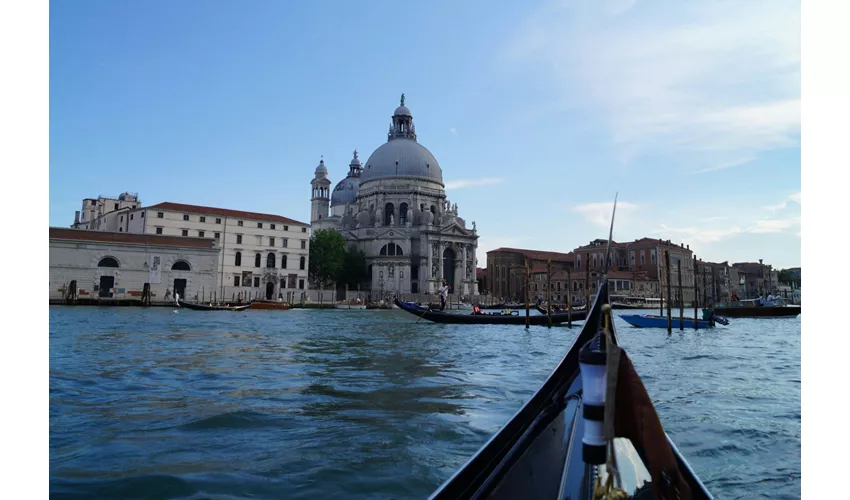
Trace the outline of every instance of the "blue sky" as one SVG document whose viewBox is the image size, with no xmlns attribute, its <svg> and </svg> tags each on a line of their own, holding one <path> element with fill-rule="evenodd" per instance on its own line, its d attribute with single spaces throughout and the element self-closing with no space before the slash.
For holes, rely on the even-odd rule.
<svg viewBox="0 0 850 500">
<path fill-rule="evenodd" d="M 430 2 L 256 1 L 109 2 L 91 1 L 50 3 L 50 225 L 69 226 L 82 198 L 137 191 L 145 204 L 169 201 L 273 213 L 308 221 L 311 177 L 322 154 L 334 183 L 344 175 L 355 147 L 364 161 L 385 139 L 390 116 L 402 91 L 414 116 L 420 143 L 432 150 L 443 170 L 448 196 L 468 222 L 478 222 L 480 266 L 488 249 L 510 246 L 566 251 L 606 234 L 614 192 L 620 192 L 614 239 L 625 240 L 648 236 L 688 243 L 698 256 L 715 261 L 765 261 L 780 267 L 800 265 L 800 2 L 652 1 Z"/>
</svg>

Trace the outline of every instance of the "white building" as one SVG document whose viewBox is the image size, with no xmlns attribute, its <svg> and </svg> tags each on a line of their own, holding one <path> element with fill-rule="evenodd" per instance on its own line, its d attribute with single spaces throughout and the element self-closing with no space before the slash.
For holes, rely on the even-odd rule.
<svg viewBox="0 0 850 500">
<path fill-rule="evenodd" d="M 98 228 L 125 233 L 176 236 L 214 239 L 221 248 L 217 272 L 216 297 L 230 299 L 242 294 L 243 298 L 277 298 L 281 296 L 288 300 L 298 300 L 307 287 L 310 231 L 309 225 L 283 216 L 167 202 L 128 210 L 121 208 L 116 211 L 106 213 L 90 224 Z"/>
<path fill-rule="evenodd" d="M 140 300 L 146 283 L 150 285 L 153 302 L 164 300 L 167 289 L 191 300 L 196 296 L 208 295 L 215 289 L 219 258 L 219 249 L 215 240 L 209 239 L 123 233 L 50 227 L 49 232 L 49 275 L 51 299 L 64 299 L 69 289 L 75 289 L 79 299 L 122 300 Z"/>
<path fill-rule="evenodd" d="M 90 229 L 104 231 L 120 231 L 119 214 L 143 206 L 137 195 L 126 192 L 121 194 L 116 198 L 108 198 L 101 195 L 97 198 L 83 198 L 81 211 L 75 212 L 73 228 L 82 229 Z"/>
<path fill-rule="evenodd" d="M 477 295 L 476 254 L 478 237 L 474 221 L 470 230 L 459 216 L 457 204 L 451 205 L 446 197 L 441 168 L 432 153 L 418 142 L 412 116 L 402 96 L 401 104 L 393 114 L 386 142 L 375 150 L 365 163 L 361 163 L 355 151 L 348 173 L 331 191 L 327 168 L 321 160 L 312 181 L 311 222 L 314 229 L 332 228 L 340 231 L 350 245 L 364 252 L 371 271 L 371 289 L 392 293 L 434 293 L 444 278 L 452 287 L 452 292 Z"/>
</svg>

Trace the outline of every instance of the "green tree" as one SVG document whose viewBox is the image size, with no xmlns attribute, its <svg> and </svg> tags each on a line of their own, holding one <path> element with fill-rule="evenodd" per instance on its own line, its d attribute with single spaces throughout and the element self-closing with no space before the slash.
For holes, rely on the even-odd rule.
<svg viewBox="0 0 850 500">
<path fill-rule="evenodd" d="M 342 285 L 348 285 L 350 289 L 355 287 L 368 278 L 368 267 L 366 261 L 365 254 L 360 250 L 350 249 L 345 251 L 344 263 L 336 279 L 337 284 Z"/>
<path fill-rule="evenodd" d="M 781 283 L 787 284 L 791 284 L 793 282 L 793 278 L 791 274 L 791 270 L 785 269 L 778 272 L 778 281 Z"/>
<path fill-rule="evenodd" d="M 311 282 L 325 289 L 335 281 L 344 265 L 346 250 L 346 243 L 344 237 L 337 231 L 333 229 L 322 229 L 314 232 L 311 237 L 309 255 L 309 278 Z"/>
</svg>

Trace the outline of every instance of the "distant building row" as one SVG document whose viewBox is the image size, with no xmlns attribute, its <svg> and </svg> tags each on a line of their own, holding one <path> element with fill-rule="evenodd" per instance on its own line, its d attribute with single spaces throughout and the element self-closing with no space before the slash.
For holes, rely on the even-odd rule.
<svg viewBox="0 0 850 500">
<path fill-rule="evenodd" d="M 692 303 L 698 294 L 700 301 L 709 303 L 728 300 L 734 292 L 738 297 L 754 297 L 760 294 L 778 293 L 781 289 L 777 274 L 771 266 L 761 263 L 716 263 L 695 259 L 689 245 L 677 245 L 668 240 L 644 238 L 630 242 L 612 242 L 611 253 L 609 257 L 608 276 L 612 294 L 636 297 L 667 297 L 668 276 L 673 300 Z M 525 301 L 526 265 L 529 269 L 528 290 L 532 296 L 546 295 L 547 265 L 552 265 L 549 280 L 551 301 L 565 303 L 569 295 L 582 298 L 595 293 L 604 272 L 607 240 L 597 239 L 568 253 L 564 253 L 512 248 L 498 248 L 487 253 L 487 268 L 478 270 L 483 292 L 510 301 Z"/>
</svg>

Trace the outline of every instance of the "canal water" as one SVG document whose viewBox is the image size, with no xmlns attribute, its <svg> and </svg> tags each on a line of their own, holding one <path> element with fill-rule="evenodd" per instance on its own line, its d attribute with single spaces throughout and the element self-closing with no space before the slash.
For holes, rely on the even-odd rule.
<svg viewBox="0 0 850 500">
<path fill-rule="evenodd" d="M 578 328 L 435 325 L 398 310 L 318 310 L 207 312 L 153 308 L 50 307 L 50 489 L 54 498 L 426 498 L 511 417 L 551 372 L 571 344 Z M 716 498 L 800 498 L 800 319 L 731 319 L 730 325 L 707 331 L 638 330 L 616 318 L 621 341 L 643 379 L 667 431 Z"/>
</svg>

